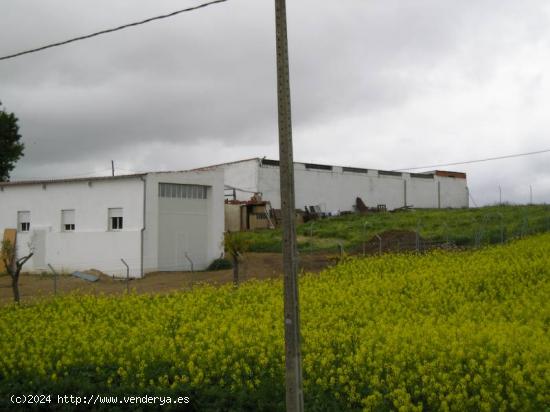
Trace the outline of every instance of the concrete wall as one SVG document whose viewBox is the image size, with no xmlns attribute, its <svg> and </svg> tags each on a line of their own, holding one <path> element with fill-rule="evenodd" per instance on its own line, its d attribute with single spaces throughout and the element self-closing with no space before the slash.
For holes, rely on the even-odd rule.
<svg viewBox="0 0 550 412">
<path fill-rule="evenodd" d="M 438 208 L 437 183 L 433 175 L 431 178 L 416 178 L 412 177 L 408 174 L 405 174 L 404 178 L 404 182 L 407 191 L 406 200 L 407 205 L 419 208 Z"/>
<path fill-rule="evenodd" d="M 30 231 L 17 233 L 18 256 L 28 254 L 29 245 L 36 247 L 36 255 L 24 266 L 24 271 L 36 271 L 49 270 L 45 264 L 50 264 L 59 272 L 70 272 L 78 270 L 96 269 L 115 276 L 125 276 L 126 270 L 119 259 L 124 258 L 130 266 L 132 276 L 139 276 L 141 271 L 140 253 L 143 205 L 143 182 L 137 177 L 124 179 L 83 181 L 55 183 L 4 186 L 0 193 L 0 232 L 6 228 L 17 228 L 17 211 L 30 211 Z M 109 231 L 108 208 L 123 208 L 124 228 L 120 231 Z M 61 227 L 61 210 L 73 209 L 75 213 L 75 232 L 64 232 Z"/>
<path fill-rule="evenodd" d="M 225 204 L 224 207 L 225 226 L 225 230 L 233 232 L 241 230 L 241 205 L 236 204 Z"/>
<path fill-rule="evenodd" d="M 82 180 L 75 181 L 9 185 L 2 186 L 0 192 L 0 235 L 7 228 L 17 228 L 17 211 L 30 211 L 30 232 L 19 232 L 17 239 L 19 256 L 27 254 L 30 246 L 35 248 L 35 256 L 25 265 L 24 271 L 46 271 L 48 263 L 61 272 L 71 272 L 78 270 L 96 269 L 113 276 L 126 276 L 126 268 L 119 259 L 124 258 L 130 267 L 130 277 L 141 277 L 141 258 L 143 250 L 143 273 L 159 270 L 159 240 L 180 234 L 171 232 L 183 229 L 180 224 L 166 227 L 163 232 L 159 230 L 159 217 L 162 211 L 159 207 L 158 182 L 204 185 L 208 187 L 206 201 L 187 204 L 185 209 L 175 211 L 192 223 L 184 230 L 189 239 L 200 239 L 201 251 L 195 262 L 195 269 L 204 269 L 213 260 L 221 255 L 224 219 L 223 200 L 223 170 L 195 172 L 150 173 L 145 176 L 86 181 Z M 109 231 L 108 208 L 123 208 L 123 229 L 119 231 Z M 67 232 L 62 230 L 61 210 L 75 210 L 75 231 Z M 183 264 L 170 269 L 179 270 L 189 270 L 189 263 L 186 259 Z M 197 226 L 193 220 L 194 214 L 200 215 L 202 223 Z"/>
<path fill-rule="evenodd" d="M 380 174 L 375 170 L 350 171 L 334 165 L 331 170 L 324 170 L 308 168 L 302 163 L 295 163 L 295 175 L 296 207 L 302 209 L 307 205 L 320 205 L 324 212 L 353 210 L 356 197 L 361 197 L 367 206 L 373 207 L 383 203 L 390 210 L 404 206 L 405 204 L 420 208 L 455 207 L 468 207 L 468 198 L 466 186 L 466 179 L 436 176 L 430 178 L 418 177 L 405 172 L 398 176 Z M 220 166 L 225 170 L 225 183 L 235 187 L 246 187 L 262 193 L 263 200 L 269 200 L 273 208 L 280 208 L 279 167 L 265 164 L 260 167 L 258 159 L 239 162 Z M 250 193 L 237 193 L 237 199 L 244 200 L 250 198 Z"/>
<path fill-rule="evenodd" d="M 469 207 L 469 197 L 465 179 L 449 177 L 436 176 L 436 181 L 440 182 L 440 190 L 441 208 Z"/>
<path fill-rule="evenodd" d="M 224 170 L 224 182 L 226 186 L 236 188 L 236 197 L 240 200 L 249 200 L 254 193 L 258 192 L 258 181 L 259 159 L 252 159 L 247 161 L 231 163 L 217 167 Z M 225 191 L 229 193 L 230 189 Z"/>
</svg>

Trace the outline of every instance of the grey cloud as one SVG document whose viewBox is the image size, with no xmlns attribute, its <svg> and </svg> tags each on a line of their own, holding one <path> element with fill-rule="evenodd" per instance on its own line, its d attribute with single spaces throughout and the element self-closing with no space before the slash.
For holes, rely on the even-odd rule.
<svg viewBox="0 0 550 412">
<path fill-rule="evenodd" d="M 152 146 L 156 152 L 134 161 L 138 167 L 165 165 L 175 169 L 201 165 L 253 155 L 277 154 L 275 145 L 277 130 L 274 18 L 272 1 L 233 0 L 221 5 L 160 22 L 0 63 L 0 100 L 18 115 L 28 150 L 16 173 L 34 169 L 38 174 L 57 169 L 71 173 L 80 164 L 91 170 L 109 158 L 128 159 L 128 164 Z M 382 157 L 394 167 L 476 157 L 488 150 L 484 145 L 474 146 L 475 138 L 459 140 L 464 133 L 497 137 L 501 130 L 490 122 L 525 131 L 528 123 L 519 128 L 509 115 L 511 107 L 505 100 L 502 113 L 495 109 L 483 117 L 484 102 L 463 102 L 455 95 L 463 87 L 483 89 L 505 65 L 510 65 L 512 74 L 527 65 L 533 69 L 518 76 L 517 91 L 502 93 L 508 98 L 517 92 L 522 105 L 536 107 L 547 104 L 543 62 L 515 62 L 515 54 L 527 46 L 549 44 L 548 13 L 542 1 L 523 3 L 496 0 L 452 2 L 425 0 L 419 2 L 350 0 L 345 2 L 304 1 L 287 3 L 288 13 L 293 119 L 301 160 L 320 161 L 307 156 L 319 156 L 331 163 L 353 164 Z M 0 44 L 0 54 L 23 49 L 139 19 L 182 7 L 180 1 L 166 1 L 161 5 L 142 1 L 100 2 L 85 4 L 58 0 L 47 2 L 32 1 L 11 4 L 0 17 L 0 38 L 10 38 L 9 44 Z M 472 180 L 495 185 L 489 173 L 473 170 Z M 535 161 L 521 166 L 538 173 L 549 173 Z M 542 120 L 536 125 L 539 136 L 548 135 L 549 125 Z M 357 130 L 339 127 L 353 120 Z M 526 144 L 518 140 L 515 145 L 520 152 Z M 529 144 L 546 140 L 532 137 Z M 170 156 L 162 156 L 162 150 L 170 151 Z M 335 135 L 341 144 L 333 145 Z"/>
</svg>

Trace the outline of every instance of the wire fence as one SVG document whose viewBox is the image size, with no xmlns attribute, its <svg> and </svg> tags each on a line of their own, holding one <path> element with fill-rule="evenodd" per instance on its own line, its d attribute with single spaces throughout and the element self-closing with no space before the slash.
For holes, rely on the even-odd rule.
<svg viewBox="0 0 550 412">
<path fill-rule="evenodd" d="M 426 223 L 419 219 L 415 223 L 404 228 L 375 232 L 369 229 L 367 221 L 364 225 L 363 235 L 360 242 L 339 243 L 326 247 L 320 247 L 314 242 L 316 225 L 320 223 L 311 223 L 304 232 L 306 240 L 299 244 L 299 255 L 319 254 L 323 253 L 328 254 L 355 256 L 387 253 L 414 252 L 420 253 L 435 249 L 473 249 L 493 245 L 506 243 L 512 240 L 546 232 L 550 232 L 550 207 L 547 213 L 530 216 L 527 211 L 523 211 L 520 216 L 512 218 L 499 212 L 491 212 L 474 218 L 467 224 L 454 224 L 444 221 L 435 224 L 431 222 Z"/>
</svg>

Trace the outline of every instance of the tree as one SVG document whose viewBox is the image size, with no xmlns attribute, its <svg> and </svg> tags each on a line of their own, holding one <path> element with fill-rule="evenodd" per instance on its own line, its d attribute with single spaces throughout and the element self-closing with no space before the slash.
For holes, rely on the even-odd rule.
<svg viewBox="0 0 550 412">
<path fill-rule="evenodd" d="M 20 141 L 21 137 L 19 133 L 18 119 L 13 113 L 9 113 L 2 109 L 0 101 L 0 181 L 8 181 L 10 173 L 14 168 L 17 161 L 23 156 L 24 144 Z"/>
<path fill-rule="evenodd" d="M 227 231 L 224 235 L 224 246 L 225 250 L 231 257 L 233 265 L 233 282 L 235 287 L 237 287 L 239 283 L 239 266 L 240 258 L 248 249 L 250 245 L 250 241 L 246 238 L 242 232 L 233 232 Z"/>
<path fill-rule="evenodd" d="M 27 255 L 17 259 L 16 254 L 16 248 L 14 244 L 8 240 L 3 240 L 1 245 L 0 256 L 8 273 L 11 277 L 12 281 L 12 288 L 15 302 L 19 304 L 20 298 L 18 282 L 20 273 L 23 266 L 33 255 L 33 250 L 31 249 Z"/>
</svg>

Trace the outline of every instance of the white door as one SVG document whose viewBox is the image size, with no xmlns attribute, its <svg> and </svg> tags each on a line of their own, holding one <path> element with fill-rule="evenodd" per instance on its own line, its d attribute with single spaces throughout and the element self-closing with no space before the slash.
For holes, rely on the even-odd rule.
<svg viewBox="0 0 550 412">
<path fill-rule="evenodd" d="M 32 247 L 34 248 L 33 261 L 33 265 L 34 269 L 46 269 L 46 230 L 36 229 L 33 230 L 32 243 Z"/>
<path fill-rule="evenodd" d="M 204 198 L 159 197 L 159 270 L 173 271 L 190 270 L 192 260 L 194 269 L 203 268 L 207 265 L 208 230 L 209 226 L 208 217 L 208 199 Z"/>
</svg>

